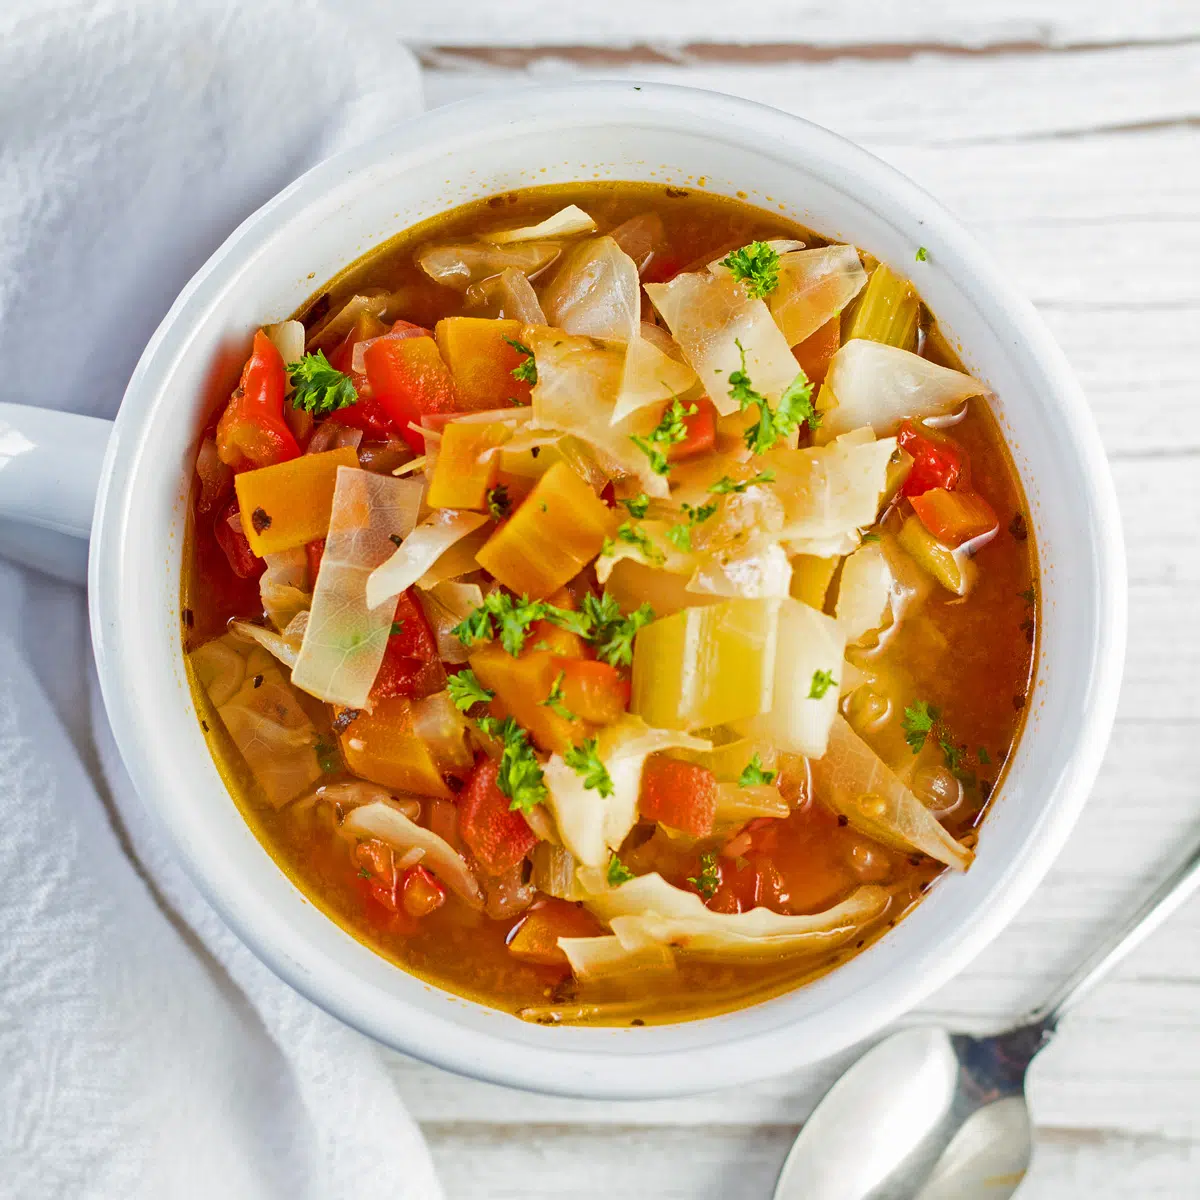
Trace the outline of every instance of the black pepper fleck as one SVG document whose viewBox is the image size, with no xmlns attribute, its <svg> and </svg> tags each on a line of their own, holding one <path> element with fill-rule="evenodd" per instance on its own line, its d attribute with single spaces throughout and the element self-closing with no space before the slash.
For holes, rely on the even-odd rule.
<svg viewBox="0 0 1200 1200">
<path fill-rule="evenodd" d="M 189 608 L 184 608 L 182 611 L 182 620 L 184 625 L 189 628 L 193 627 L 194 623 L 194 616 L 193 611 Z"/>
<path fill-rule="evenodd" d="M 256 674 L 253 679 L 253 686 L 255 689 L 260 688 L 264 680 L 264 676 L 261 674 Z"/>
<path fill-rule="evenodd" d="M 262 507 L 256 507 L 251 514 L 251 524 L 255 532 L 260 534 L 271 527 L 272 519 Z"/>
<path fill-rule="evenodd" d="M 1008 527 L 1008 531 L 1014 539 L 1020 542 L 1024 542 L 1028 536 L 1028 528 L 1026 519 L 1023 513 L 1018 510 L 1014 515 Z"/>
<path fill-rule="evenodd" d="M 356 718 L 361 715 L 361 710 L 354 708 L 344 708 L 338 712 L 331 723 L 331 727 L 334 733 L 342 734 Z"/>
<path fill-rule="evenodd" d="M 849 823 L 849 818 L 844 814 L 839 814 L 837 818 L 837 822 L 840 827 L 846 827 Z"/>
<path fill-rule="evenodd" d="M 686 198 L 689 194 L 687 190 L 670 186 L 665 188 L 665 193 L 668 198 Z"/>
<path fill-rule="evenodd" d="M 640 1018 L 635 1018 L 631 1020 L 631 1026 L 638 1027 L 643 1027 L 645 1024 L 644 1020 Z"/>
<path fill-rule="evenodd" d="M 1016 711 L 1020 711 L 1025 707 L 1026 699 L 1025 694 L 1018 694 L 1013 696 L 1013 706 Z"/>
<path fill-rule="evenodd" d="M 209 726 L 207 722 L 202 719 L 201 722 L 202 728 L 205 732 L 209 732 Z"/>
</svg>

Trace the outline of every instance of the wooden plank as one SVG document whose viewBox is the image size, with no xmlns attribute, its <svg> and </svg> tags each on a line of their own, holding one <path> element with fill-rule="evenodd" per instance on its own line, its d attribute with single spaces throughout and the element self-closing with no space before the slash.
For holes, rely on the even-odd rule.
<svg viewBox="0 0 1200 1200">
<path fill-rule="evenodd" d="M 705 0 L 653 4 L 638 0 L 614 0 L 602 5 L 570 5 L 557 0 L 511 0 L 503 6 L 481 6 L 471 0 L 449 0 L 405 12 L 401 33 L 408 41 L 421 45 L 493 47 L 569 45 L 588 48 L 654 43 L 656 49 L 708 42 L 727 43 L 728 51 L 748 43 L 833 47 L 863 53 L 901 52 L 906 47 L 929 45 L 986 49 L 993 46 L 1047 47 L 1188 38 L 1200 32 L 1200 16 L 1193 6 L 1174 0 L 1151 0 L 1139 5 L 1098 4 L 1087 0 L 976 0 L 967 6 L 951 0 L 926 0 L 922 4 L 898 6 L 888 0 L 803 0 L 759 0 L 757 4 L 736 6 Z"/>
<path fill-rule="evenodd" d="M 613 1196 L 651 1197 L 660 1200 L 767 1200 L 798 1126 L 773 1124 L 754 1129 L 716 1124 L 686 1129 L 543 1127 L 441 1124 L 424 1127 L 449 1200 L 529 1200 L 530 1196 L 569 1197 L 573 1200 L 612 1200 Z M 1023 1200 L 1131 1200 L 1180 1200 L 1195 1193 L 1182 1185 L 1200 1176 L 1200 1144 L 1151 1137 L 1133 1138 L 1106 1132 L 1066 1128 L 1039 1131 L 1034 1164 L 1020 1194 Z"/>
<path fill-rule="evenodd" d="M 905 59 L 852 59 L 749 66 L 720 64 L 685 67 L 647 63 L 592 69 L 559 59 L 540 63 L 535 70 L 438 71 L 426 72 L 427 103 L 434 106 L 469 91 L 566 78 L 625 78 L 680 83 L 755 99 L 798 114 L 850 137 L 877 145 L 892 143 L 965 144 L 1026 137 L 1047 137 L 1192 122 L 1200 118 L 1200 40 L 1173 44 L 1034 54 L 1001 54 L 980 58 L 929 54 L 916 65 Z"/>
</svg>

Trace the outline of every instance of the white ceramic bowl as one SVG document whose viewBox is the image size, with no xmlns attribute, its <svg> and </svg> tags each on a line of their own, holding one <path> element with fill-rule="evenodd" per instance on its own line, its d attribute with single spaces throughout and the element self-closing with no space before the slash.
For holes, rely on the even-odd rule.
<svg viewBox="0 0 1200 1200">
<path fill-rule="evenodd" d="M 882 1028 L 961 969 L 1011 918 L 1049 867 L 1076 820 L 1097 770 L 1113 718 L 1125 638 L 1125 578 L 1119 519 L 1107 463 L 1083 397 L 1061 354 L 1029 304 L 1011 290 L 973 240 L 939 204 L 885 164 L 823 129 L 765 107 L 714 94 L 650 84 L 593 83 L 496 93 L 435 111 L 313 169 L 239 227 L 182 292 L 142 356 L 115 424 L 99 488 L 90 565 L 92 629 L 106 704 L 129 772 L 200 888 L 247 944 L 284 979 L 331 1013 L 393 1047 L 464 1074 L 523 1087 L 585 1096 L 646 1097 L 711 1088 L 763 1077 L 826 1057 Z M 179 584 L 186 502 L 204 381 L 221 347 L 294 310 L 318 283 L 405 227 L 478 196 L 545 183 L 595 179 L 652 181 L 735 196 L 867 249 L 909 276 L 963 350 L 968 369 L 988 382 L 1025 489 L 1039 553 L 1043 604 L 1036 679 L 1026 728 L 1007 777 L 982 829 L 977 860 L 966 876 L 948 877 L 888 936 L 825 978 L 785 996 L 727 1015 L 660 1028 L 542 1028 L 443 992 L 385 962 L 326 918 L 284 877 L 245 825 L 210 759 L 189 695 L 181 654 Z M 38 463 L 34 453 L 21 499 L 0 485 L 0 515 L 63 503 L 28 491 Z M 6 410 L 0 418 L 25 421 L 32 445 L 44 419 Z M 928 247 L 928 262 L 914 265 L 916 246 Z M 70 518 L 41 524 L 72 531 Z"/>
</svg>

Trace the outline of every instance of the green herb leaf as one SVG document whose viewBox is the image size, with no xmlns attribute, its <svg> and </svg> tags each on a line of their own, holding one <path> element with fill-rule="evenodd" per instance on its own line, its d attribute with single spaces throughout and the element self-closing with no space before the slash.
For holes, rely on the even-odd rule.
<svg viewBox="0 0 1200 1200">
<path fill-rule="evenodd" d="M 334 773 L 340 770 L 342 765 L 336 744 L 322 739 L 318 740 L 314 747 L 320 769 L 325 773 Z"/>
<path fill-rule="evenodd" d="M 631 440 L 649 457 L 652 472 L 659 475 L 666 475 L 670 468 L 666 455 L 661 448 L 684 442 L 687 437 L 686 417 L 697 414 L 699 408 L 694 404 L 685 407 L 676 395 L 665 408 L 658 424 L 648 436 L 630 435 Z"/>
<path fill-rule="evenodd" d="M 808 698 L 814 700 L 821 700 L 831 688 L 837 685 L 837 681 L 833 677 L 832 671 L 818 670 L 814 671 L 811 682 Z"/>
<path fill-rule="evenodd" d="M 863 544 L 874 543 L 878 543 L 882 540 L 878 533 L 868 532 L 870 533 L 863 534 L 861 539 Z"/>
<path fill-rule="evenodd" d="M 586 789 L 597 790 L 603 799 L 612 795 L 614 791 L 612 779 L 605 765 L 597 754 L 597 738 L 589 738 L 568 750 L 564 756 L 564 762 L 582 777 Z"/>
<path fill-rule="evenodd" d="M 632 665 L 633 639 L 638 631 L 656 618 L 653 608 L 646 602 L 626 617 L 622 617 L 619 605 L 606 591 L 599 601 L 590 595 L 584 597 L 583 610 L 591 622 L 591 631 L 587 636 L 599 659 L 615 667 Z"/>
<path fill-rule="evenodd" d="M 649 498 L 644 492 L 635 497 L 621 500 L 618 502 L 626 508 L 630 515 L 636 519 L 642 519 L 646 516 L 649 505 Z"/>
<path fill-rule="evenodd" d="M 761 298 L 775 290 L 778 285 L 780 261 L 778 253 L 765 242 L 756 241 L 731 253 L 722 261 L 722 265 L 728 268 L 736 279 L 744 282 L 752 297 Z"/>
<path fill-rule="evenodd" d="M 510 715 L 502 721 L 488 716 L 480 716 L 475 722 L 483 732 L 502 741 L 503 746 L 496 783 L 503 794 L 510 798 L 510 809 L 527 812 L 546 799 L 548 792 L 544 780 L 544 773 L 525 732 Z"/>
<path fill-rule="evenodd" d="M 535 385 L 538 381 L 537 369 L 533 351 L 526 345 L 515 339 L 505 337 L 504 341 L 526 358 L 511 371 L 512 378 Z"/>
<path fill-rule="evenodd" d="M 531 602 L 526 595 L 518 600 L 507 592 L 495 591 L 485 597 L 484 604 L 451 631 L 467 647 L 479 641 L 489 640 L 498 635 L 505 650 L 513 656 L 521 654 L 530 626 L 546 615 L 547 607 L 543 602 Z"/>
<path fill-rule="evenodd" d="M 465 669 L 447 677 L 447 687 L 452 701 L 459 710 L 465 712 L 478 703 L 487 702 L 494 698 L 494 692 L 483 687 L 471 669 Z"/>
<path fill-rule="evenodd" d="M 774 482 L 776 477 L 774 469 L 768 469 L 758 473 L 750 479 L 738 483 L 728 476 L 724 476 L 708 488 L 709 493 L 721 495 L 733 493 L 743 494 L 749 487 Z"/>
<path fill-rule="evenodd" d="M 307 354 L 298 361 L 288 365 L 287 369 L 290 381 L 294 389 L 290 397 L 290 403 L 296 409 L 309 412 L 315 417 L 324 417 L 337 410 L 354 405 L 359 397 L 350 377 L 330 365 L 323 352 L 318 350 L 315 354 Z"/>
<path fill-rule="evenodd" d="M 940 716 L 940 711 L 924 701 L 916 701 L 911 705 L 907 706 L 904 711 L 903 725 L 906 741 L 914 753 L 919 753 L 924 746 L 927 738 Z"/>
<path fill-rule="evenodd" d="M 560 671 L 552 686 L 547 698 L 539 702 L 539 705 L 548 707 L 557 715 L 567 720 L 575 720 L 577 716 L 568 709 L 563 702 L 562 684 L 565 675 L 565 671 Z"/>
<path fill-rule="evenodd" d="M 927 261 L 928 257 L 928 250 L 923 246 L 919 246 L 916 251 L 915 256 L 915 260 L 921 262 Z"/>
<path fill-rule="evenodd" d="M 498 484 L 487 491 L 486 496 L 487 509 L 492 518 L 498 521 L 508 516 L 513 505 L 505 484 Z"/>
<path fill-rule="evenodd" d="M 635 878 L 634 873 L 625 866 L 614 853 L 609 860 L 606 872 L 606 881 L 610 887 L 616 887 Z"/>
<path fill-rule="evenodd" d="M 963 749 L 953 744 L 947 737 L 943 736 L 939 740 L 939 745 L 943 752 L 946 765 L 954 774 L 960 770 L 963 756 Z"/>
<path fill-rule="evenodd" d="M 991 762 L 991 758 L 986 748 L 982 746 L 979 746 L 977 752 L 977 757 L 980 764 L 985 765 L 990 765 Z"/>
<path fill-rule="evenodd" d="M 767 770 L 763 767 L 759 754 L 755 752 L 738 779 L 739 786 L 746 787 L 768 785 L 775 779 L 777 773 L 771 770 Z"/>
<path fill-rule="evenodd" d="M 688 880 L 706 900 L 711 898 L 716 892 L 720 885 L 720 874 L 716 854 L 710 852 L 701 856 L 701 869 L 698 877 L 689 877 Z"/>
<path fill-rule="evenodd" d="M 629 522 L 624 522 L 617 528 L 617 539 L 637 548 L 651 566 L 661 566 L 666 560 L 666 555 L 654 543 L 644 529 Z M 606 539 L 601 551 L 601 555 L 611 555 L 616 546 L 611 539 Z"/>
</svg>

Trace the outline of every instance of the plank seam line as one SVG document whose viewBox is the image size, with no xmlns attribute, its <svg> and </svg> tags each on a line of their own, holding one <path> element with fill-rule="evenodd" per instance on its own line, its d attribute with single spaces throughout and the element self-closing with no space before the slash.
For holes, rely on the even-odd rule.
<svg viewBox="0 0 1200 1200">
<path fill-rule="evenodd" d="M 938 41 L 816 44 L 800 42 L 643 42 L 582 44 L 578 43 L 480 46 L 420 43 L 410 44 L 424 67 L 445 70 L 472 70 L 484 65 L 503 70 L 520 70 L 547 60 L 565 61 L 583 67 L 654 65 L 664 66 L 771 65 L 844 61 L 900 62 L 923 56 L 954 58 L 992 58 L 1022 56 L 1103 53 L 1126 50 L 1179 48 L 1200 44 L 1200 36 L 1190 35 L 1172 38 L 1086 42 L 1021 39 L 974 45 Z"/>
</svg>

